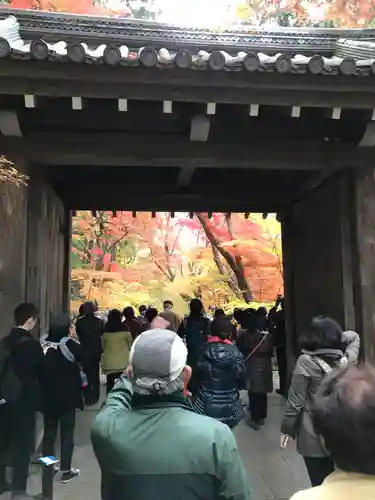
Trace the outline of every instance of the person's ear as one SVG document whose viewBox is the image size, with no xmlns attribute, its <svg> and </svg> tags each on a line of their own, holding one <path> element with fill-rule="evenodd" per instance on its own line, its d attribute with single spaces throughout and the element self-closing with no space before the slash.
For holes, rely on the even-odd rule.
<svg viewBox="0 0 375 500">
<path fill-rule="evenodd" d="M 133 371 L 131 366 L 128 366 L 126 370 L 125 371 L 126 376 L 130 379 L 132 379 L 133 375 Z"/>
</svg>

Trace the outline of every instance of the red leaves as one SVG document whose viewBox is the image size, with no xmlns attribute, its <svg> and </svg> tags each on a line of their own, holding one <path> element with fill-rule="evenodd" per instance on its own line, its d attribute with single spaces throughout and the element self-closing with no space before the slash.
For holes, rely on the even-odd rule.
<svg viewBox="0 0 375 500">
<path fill-rule="evenodd" d="M 34 5 L 34 1 L 32 0 L 11 0 L 10 4 L 10 7 L 17 9 L 31 9 L 35 8 Z"/>
<path fill-rule="evenodd" d="M 169 287 L 181 294 L 192 296 L 205 290 L 209 296 L 237 297 L 242 294 L 249 295 L 250 289 L 257 300 L 272 301 L 282 289 L 280 239 L 276 240 L 262 225 L 262 221 L 251 217 L 247 221 L 242 214 L 232 214 L 230 218 L 224 214 L 215 214 L 209 219 L 207 214 L 199 214 L 223 252 L 219 256 L 220 270 L 212 252 L 211 244 L 207 238 L 200 221 L 196 218 L 190 219 L 187 214 L 177 215 L 173 219 L 169 213 L 161 212 L 152 217 L 151 213 L 138 213 L 136 219 L 131 212 L 120 212 L 98 211 L 95 217 L 88 211 L 78 213 L 73 222 L 73 250 L 83 264 L 89 263 L 93 273 L 99 278 L 111 283 L 119 289 L 129 286 L 143 293 L 149 293 L 153 290 Z M 228 261 L 236 268 L 237 275 L 233 276 L 233 272 Z M 227 255 L 231 256 L 227 261 L 223 256 Z M 239 277 L 239 285 L 235 281 Z"/>
<path fill-rule="evenodd" d="M 253 294 L 255 299 L 265 301 L 272 301 L 282 289 L 281 254 L 280 237 L 278 242 L 257 220 L 252 218 L 246 219 L 243 214 L 231 214 L 229 218 L 222 214 L 215 214 L 210 218 L 205 214 L 200 214 L 204 221 L 207 230 L 211 233 L 219 247 L 230 253 L 241 264 L 237 272 L 242 274 Z M 179 223 L 197 232 L 202 226 L 197 218 L 192 220 L 184 219 Z M 207 259 L 207 255 L 199 250 L 196 255 L 197 259 Z"/>
</svg>

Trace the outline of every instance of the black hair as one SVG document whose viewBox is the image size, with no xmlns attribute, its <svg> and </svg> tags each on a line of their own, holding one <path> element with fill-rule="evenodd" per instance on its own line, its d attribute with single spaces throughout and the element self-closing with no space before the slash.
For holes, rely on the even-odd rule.
<svg viewBox="0 0 375 500">
<path fill-rule="evenodd" d="M 221 308 L 219 308 L 215 310 L 214 314 L 214 318 L 225 317 L 225 313 L 223 309 Z"/>
<path fill-rule="evenodd" d="M 267 312 L 267 308 L 263 306 L 260 306 L 257 310 L 256 312 L 259 314 L 264 316 L 265 317 L 266 317 L 268 313 Z"/>
<path fill-rule="evenodd" d="M 249 308 L 244 311 L 243 317 L 241 319 L 241 326 L 246 329 L 248 333 L 253 333 L 260 330 L 264 330 L 264 316 L 253 308 Z"/>
<path fill-rule="evenodd" d="M 61 313 L 63 314 L 57 314 L 53 315 L 50 321 L 50 326 L 49 328 L 47 340 L 51 342 L 60 342 L 61 338 L 68 337 L 70 332 L 70 328 L 72 323 L 70 316 L 67 314 Z"/>
<path fill-rule="evenodd" d="M 352 367 L 345 370 L 336 371 L 326 377 L 323 381 L 316 396 L 312 411 L 313 420 L 316 431 L 324 440 L 324 446 L 339 469 L 348 472 L 375 475 L 375 371 L 373 367 L 365 366 L 361 368 Z"/>
<path fill-rule="evenodd" d="M 135 318 L 135 312 L 133 308 L 134 307 L 129 306 L 127 307 L 125 307 L 123 311 L 123 314 L 126 319 L 131 319 Z"/>
<path fill-rule="evenodd" d="M 163 305 L 164 307 L 169 306 L 173 307 L 174 305 L 172 301 L 170 300 L 165 300 L 163 303 Z"/>
<path fill-rule="evenodd" d="M 98 309 L 98 307 L 96 303 L 91 301 L 88 301 L 83 304 L 82 305 L 82 309 L 83 315 L 93 316 Z"/>
<path fill-rule="evenodd" d="M 139 313 L 142 314 L 147 310 L 147 309 L 146 305 L 140 305 L 139 308 Z"/>
<path fill-rule="evenodd" d="M 301 348 L 308 351 L 315 351 L 319 349 L 336 349 L 343 350 L 343 340 L 342 342 L 343 333 L 342 329 L 338 323 L 332 318 L 324 316 L 318 316 L 313 319 L 310 325 L 301 335 L 299 341 Z"/>
<path fill-rule="evenodd" d="M 202 313 L 203 309 L 203 304 L 201 300 L 195 298 L 190 301 L 190 310 L 193 315 L 197 315 Z"/>
<path fill-rule="evenodd" d="M 107 332 L 112 333 L 126 330 L 126 328 L 123 322 L 122 321 L 122 315 L 120 310 L 116 309 L 109 310 L 107 323 L 105 324 L 104 331 Z"/>
<path fill-rule="evenodd" d="M 212 322 L 210 327 L 212 336 L 214 336 L 218 337 L 223 340 L 227 339 L 232 335 L 233 331 L 233 326 L 231 322 L 228 318 L 224 317 L 216 317 Z"/>
<path fill-rule="evenodd" d="M 236 308 L 235 308 L 233 312 L 233 316 L 236 321 L 239 322 L 240 322 L 240 318 L 243 316 L 244 312 L 242 309 Z"/>
<path fill-rule="evenodd" d="M 37 319 L 39 312 L 36 306 L 31 303 L 25 302 L 19 304 L 14 311 L 14 321 L 16 326 L 22 326 L 30 319 Z"/>
<path fill-rule="evenodd" d="M 153 307 L 149 307 L 146 311 L 145 313 L 145 317 L 148 322 L 151 323 L 158 315 L 158 311 L 157 309 Z"/>
</svg>

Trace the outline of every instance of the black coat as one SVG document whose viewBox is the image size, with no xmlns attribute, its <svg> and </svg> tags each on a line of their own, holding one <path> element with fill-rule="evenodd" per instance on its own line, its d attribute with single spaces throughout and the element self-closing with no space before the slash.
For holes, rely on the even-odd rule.
<svg viewBox="0 0 375 500">
<path fill-rule="evenodd" d="M 16 373 L 21 383 L 21 392 L 16 404 L 20 406 L 20 411 L 27 410 L 35 410 L 40 409 L 41 400 L 40 402 L 39 377 L 40 369 L 43 358 L 43 352 L 39 342 L 33 338 L 29 332 L 22 328 L 13 328 L 7 338 L 9 347 L 11 352 L 11 359 Z"/>
<path fill-rule="evenodd" d="M 244 360 L 242 355 L 234 344 L 209 341 L 202 350 L 198 361 L 197 372 L 197 377 L 200 387 L 197 398 L 193 404 L 195 410 L 200 413 L 210 416 L 219 420 L 233 428 L 244 416 L 244 412 L 240 398 L 240 389 L 242 389 L 244 384 Z"/>
<path fill-rule="evenodd" d="M 82 384 L 80 370 L 78 364 L 67 360 L 59 349 L 49 349 L 43 360 L 40 381 L 43 407 L 43 411 L 48 414 L 58 415 L 62 415 L 74 409 L 83 409 L 84 406 L 83 401 Z M 80 345 L 73 340 L 68 340 L 66 346 L 78 362 L 84 362 L 82 355 L 82 349 Z"/>
<path fill-rule="evenodd" d="M 273 389 L 272 357 L 273 353 L 273 337 L 267 332 L 258 331 L 251 333 L 246 330 L 241 333 L 239 344 L 240 349 L 246 359 L 253 350 L 253 354 L 245 361 L 246 369 L 247 388 L 250 392 L 259 393 L 271 393 Z"/>
<path fill-rule="evenodd" d="M 102 353 L 102 336 L 104 329 L 104 324 L 102 320 L 92 315 L 87 315 L 78 319 L 76 323 L 76 330 L 77 336 L 81 344 L 83 350 L 87 356 L 99 361 Z"/>
</svg>

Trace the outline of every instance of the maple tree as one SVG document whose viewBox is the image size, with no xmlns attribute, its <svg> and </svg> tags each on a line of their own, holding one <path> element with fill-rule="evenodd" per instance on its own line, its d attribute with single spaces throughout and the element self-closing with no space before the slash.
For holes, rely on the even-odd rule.
<svg viewBox="0 0 375 500">
<path fill-rule="evenodd" d="M 346 28 L 365 27 L 373 27 L 375 23 L 375 5 L 373 0 L 233 0 L 230 4 L 234 13 L 231 23 L 252 26 L 276 25 L 283 26 L 310 27 L 342 27 Z M 10 7 L 21 9 L 32 9 L 79 14 L 110 15 L 143 19 L 152 19 L 157 20 L 168 8 L 168 4 L 160 0 L 119 0 L 115 1 L 77 0 L 9 0 L 9 2 L 5 1 Z M 223 21 L 226 29 L 228 20 L 228 13 Z"/>
<path fill-rule="evenodd" d="M 33 9 L 54 12 L 62 12 L 75 14 L 108 15 L 149 19 L 154 17 L 153 0 L 120 0 L 117 2 L 98 2 L 94 0 L 9 0 L 9 6 L 18 9 Z"/>
<path fill-rule="evenodd" d="M 182 228 L 175 224 L 170 214 L 164 213 L 157 213 L 154 217 L 149 213 L 138 213 L 135 218 L 131 212 L 120 212 L 98 211 L 94 215 L 90 212 L 84 211 L 77 214 L 73 221 L 72 249 L 73 285 L 72 295 L 78 298 L 79 294 L 83 297 L 98 295 L 99 290 L 107 289 L 107 294 L 111 294 L 108 290 L 120 284 L 124 293 L 127 285 L 131 284 L 131 291 L 135 293 L 143 293 L 147 295 L 151 289 L 155 291 L 164 286 L 166 282 L 173 282 L 181 271 L 181 254 L 179 248 L 179 235 Z"/>
<path fill-rule="evenodd" d="M 240 295 L 247 304 L 254 298 L 258 300 L 272 300 L 280 292 L 282 285 L 281 243 L 271 231 L 263 226 L 260 219 L 256 219 L 252 216 L 246 219 L 243 214 L 214 214 L 210 217 L 206 214 L 198 213 L 195 219 L 185 223 L 192 227 L 199 224 L 202 228 L 211 248 L 212 254 L 211 258 L 215 264 L 220 275 L 227 277 L 226 283 L 238 299 Z"/>
<path fill-rule="evenodd" d="M 166 297 L 174 299 L 182 313 L 186 311 L 186 302 L 195 297 L 202 298 L 206 305 L 227 307 L 249 303 L 253 300 L 270 303 L 282 289 L 282 268 L 279 224 L 272 217 L 265 221 L 260 217 L 253 214 L 247 219 L 241 214 L 199 214 L 191 218 L 186 213 L 173 217 L 171 213 L 159 212 L 154 214 L 138 212 L 134 218 L 132 212 L 117 212 L 99 211 L 94 214 L 86 211 L 78 213 L 73 222 L 72 274 L 73 294 L 77 304 L 84 299 L 97 299 L 104 307 L 112 307 L 127 303 L 138 304 L 142 302 L 160 305 Z"/>
</svg>

